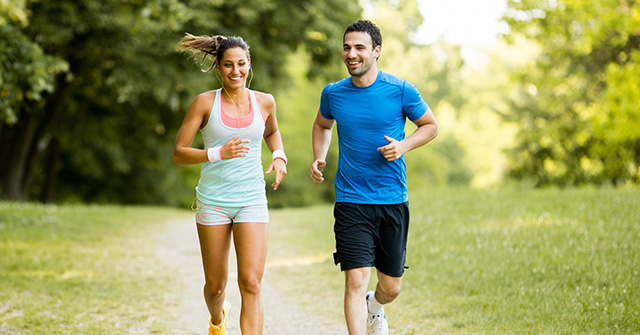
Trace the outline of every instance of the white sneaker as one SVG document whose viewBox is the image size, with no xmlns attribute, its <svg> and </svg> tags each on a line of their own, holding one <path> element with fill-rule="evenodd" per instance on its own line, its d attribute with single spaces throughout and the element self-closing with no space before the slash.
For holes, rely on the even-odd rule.
<svg viewBox="0 0 640 335">
<path fill-rule="evenodd" d="M 386 319 L 384 311 L 384 306 L 378 314 L 368 313 L 367 324 L 367 335 L 389 335 L 388 323 Z M 367 301 L 370 296 L 374 294 L 374 291 L 369 291 L 366 295 Z"/>
</svg>

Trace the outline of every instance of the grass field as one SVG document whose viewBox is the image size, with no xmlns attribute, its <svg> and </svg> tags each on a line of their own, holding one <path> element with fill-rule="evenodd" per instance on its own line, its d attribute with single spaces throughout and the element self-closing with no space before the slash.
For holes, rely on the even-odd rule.
<svg viewBox="0 0 640 335">
<path fill-rule="evenodd" d="M 0 334 L 166 334 L 166 318 L 162 291 L 170 284 L 172 279 L 157 260 L 153 243 L 154 227 L 157 223 L 183 213 L 174 210 L 153 208 L 134 208 L 110 206 L 47 206 L 0 202 Z"/>
<path fill-rule="evenodd" d="M 386 308 L 393 335 L 422 334 L 640 334 L 640 188 L 594 188 L 533 190 L 525 187 L 511 186 L 492 190 L 446 189 L 415 190 L 410 195 L 412 217 L 404 289 L 399 299 Z M 163 291 L 178 284 L 158 259 L 153 245 L 159 223 L 193 214 L 183 210 L 105 206 L 49 206 L 0 202 L 0 334 L 167 334 L 172 315 L 163 307 Z M 308 311 L 342 323 L 343 276 L 330 258 L 334 250 L 332 206 L 324 205 L 307 208 L 272 210 L 271 215 L 267 281 L 283 292 L 288 300 L 303 305 Z"/>
<path fill-rule="evenodd" d="M 397 301 L 385 308 L 394 334 L 640 334 L 640 189 L 583 188 L 562 190 L 556 189 L 535 190 L 515 186 L 492 190 L 441 189 L 430 192 L 425 190 L 410 193 L 412 217 L 407 262 L 410 268 L 405 274 L 404 291 Z M 343 276 L 330 258 L 334 249 L 331 206 L 321 206 L 313 208 L 272 212 L 271 261 L 268 277 L 295 300 L 315 302 L 307 305 L 310 311 L 338 320 L 342 318 Z"/>
</svg>

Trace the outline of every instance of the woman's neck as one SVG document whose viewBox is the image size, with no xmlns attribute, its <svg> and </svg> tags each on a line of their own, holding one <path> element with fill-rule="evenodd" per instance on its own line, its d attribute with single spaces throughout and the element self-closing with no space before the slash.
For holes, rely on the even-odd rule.
<svg viewBox="0 0 640 335">
<path fill-rule="evenodd" d="M 223 85 L 223 90 L 231 97 L 235 100 L 236 100 L 237 102 L 238 98 L 242 98 L 246 96 L 247 94 L 247 89 L 244 87 L 237 89 L 230 89 L 224 86 Z"/>
</svg>

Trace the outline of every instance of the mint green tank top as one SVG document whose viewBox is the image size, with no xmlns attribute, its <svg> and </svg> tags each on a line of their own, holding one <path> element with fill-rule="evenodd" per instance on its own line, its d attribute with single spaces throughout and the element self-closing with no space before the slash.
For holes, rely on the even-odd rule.
<svg viewBox="0 0 640 335">
<path fill-rule="evenodd" d="M 239 139 L 248 139 L 252 142 L 247 144 L 250 149 L 246 156 L 215 162 L 205 162 L 202 167 L 200 180 L 196 188 L 197 198 L 205 204 L 232 207 L 240 207 L 250 205 L 259 205 L 266 204 L 265 183 L 261 158 L 262 140 L 265 128 L 265 121 L 260 110 L 253 91 L 249 90 L 251 109 L 253 119 L 249 126 L 238 128 L 230 127 L 225 124 L 221 117 L 221 89 L 217 89 L 215 95 L 215 100 L 206 126 L 200 130 L 203 137 L 205 149 L 223 145 L 236 135 L 240 135 Z"/>
</svg>

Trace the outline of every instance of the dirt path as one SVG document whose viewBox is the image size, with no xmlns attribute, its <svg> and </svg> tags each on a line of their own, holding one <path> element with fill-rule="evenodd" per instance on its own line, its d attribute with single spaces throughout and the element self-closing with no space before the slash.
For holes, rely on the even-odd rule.
<svg viewBox="0 0 640 335">
<path fill-rule="evenodd" d="M 165 299 L 175 314 L 177 322 L 171 326 L 171 334 L 189 335 L 202 334 L 207 334 L 209 316 L 202 295 L 202 290 L 204 279 L 195 224 L 192 220 L 168 223 L 164 232 L 157 237 L 157 254 L 181 280 L 184 285 L 166 293 Z M 300 306 L 286 301 L 281 294 L 268 284 L 269 274 L 267 269 L 263 283 L 263 301 L 265 313 L 264 335 L 343 335 L 347 333 L 345 324 L 329 323 L 305 312 Z M 239 318 L 240 297 L 235 272 L 235 255 L 231 255 L 230 264 L 230 273 L 227 288 L 227 298 L 232 306 L 228 322 L 229 335 L 240 335 Z"/>
</svg>

